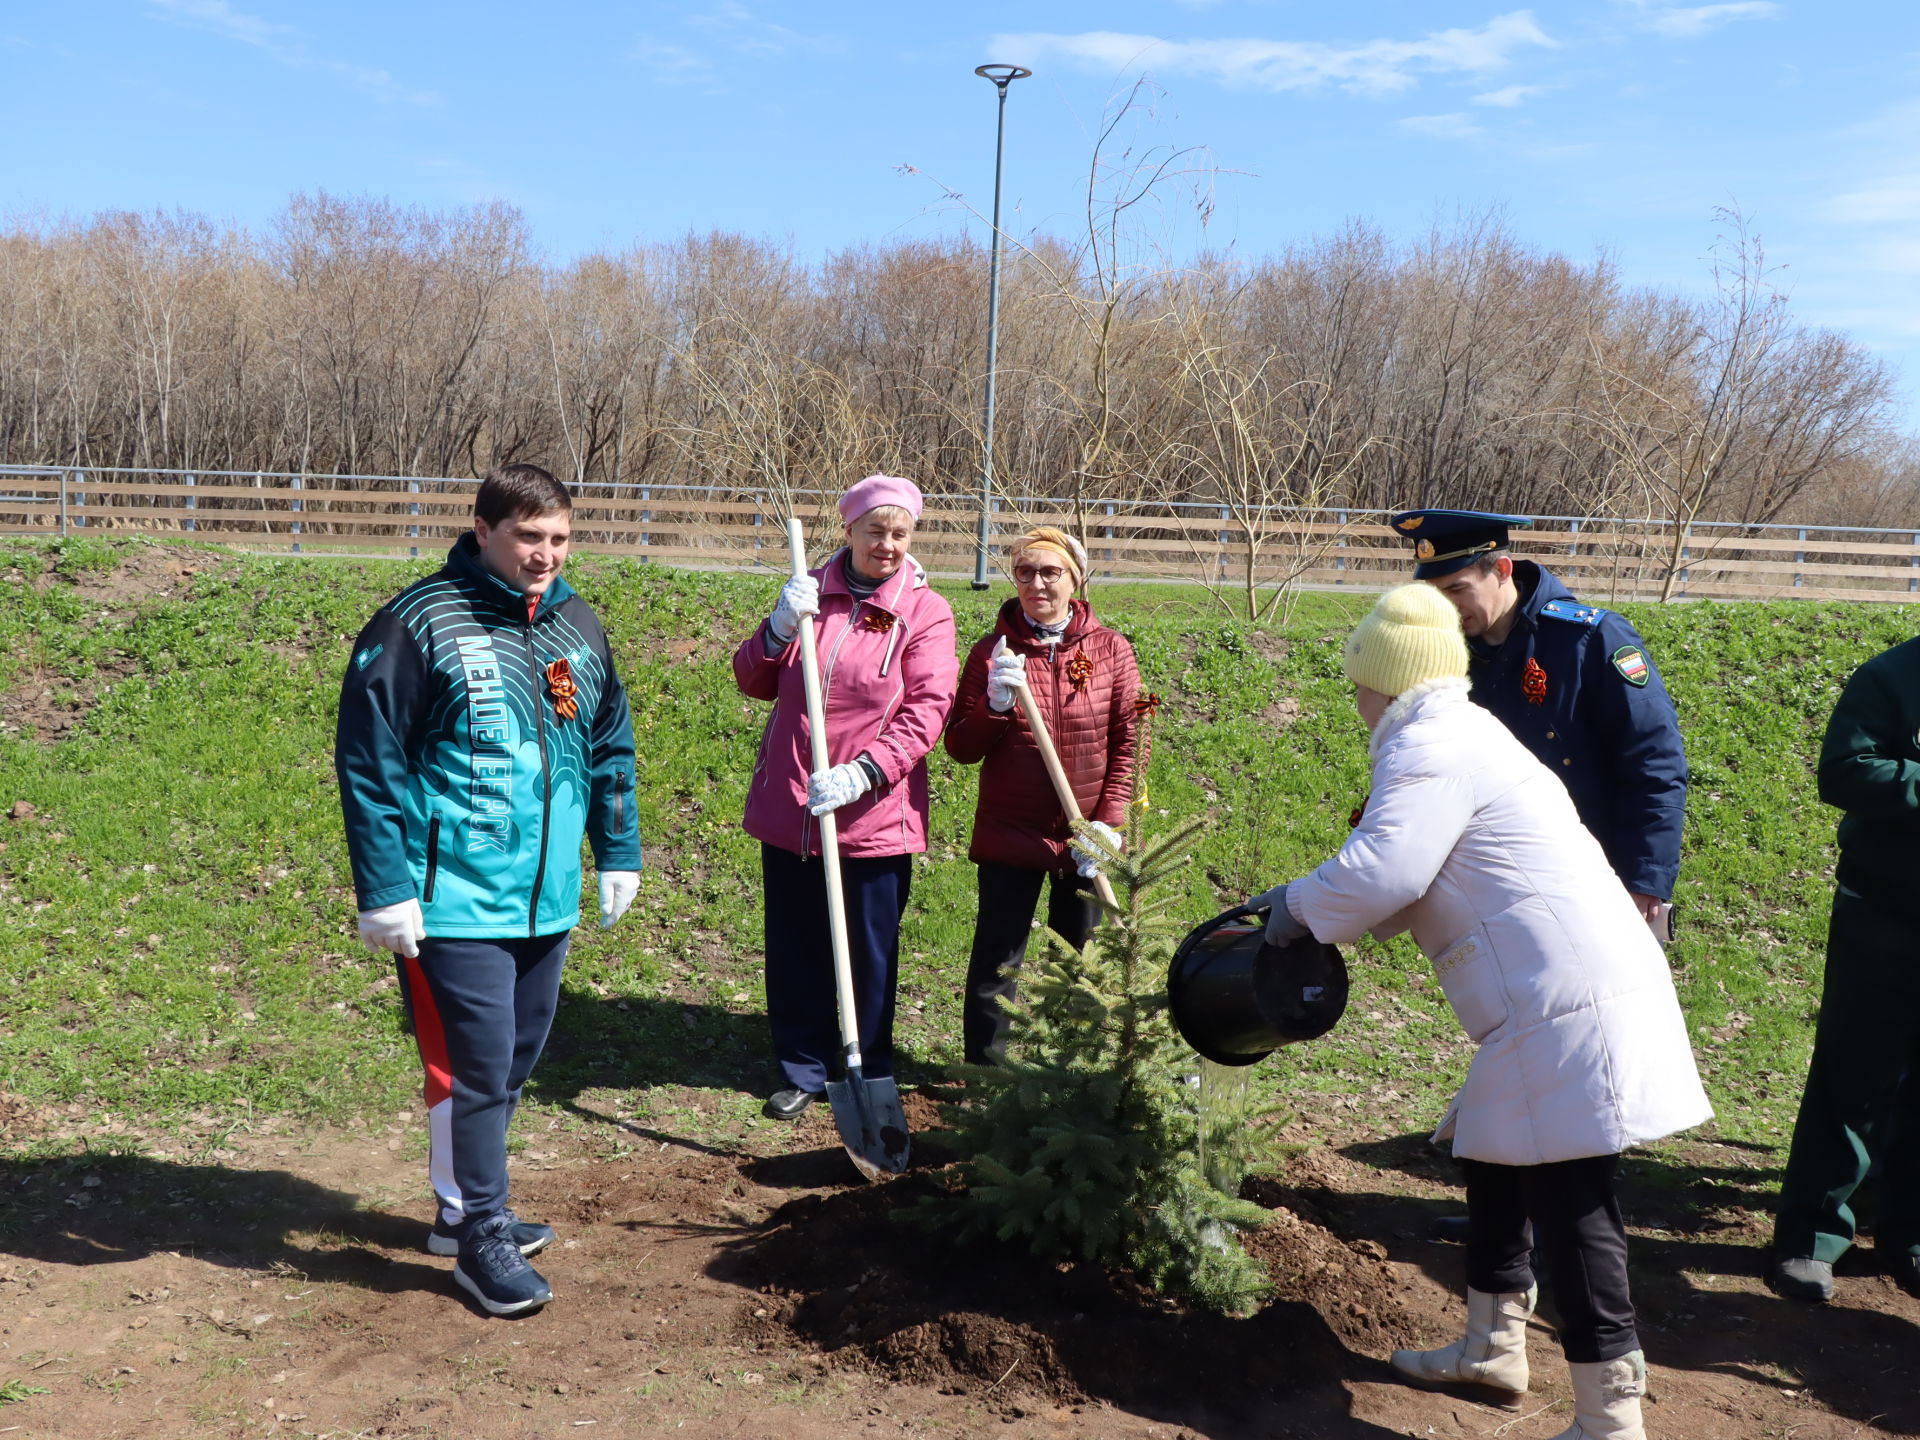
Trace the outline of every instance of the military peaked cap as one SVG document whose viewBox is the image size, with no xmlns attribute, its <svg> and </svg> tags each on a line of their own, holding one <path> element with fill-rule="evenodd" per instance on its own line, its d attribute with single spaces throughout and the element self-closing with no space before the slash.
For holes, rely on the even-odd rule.
<svg viewBox="0 0 1920 1440">
<path fill-rule="evenodd" d="M 1529 527 L 1531 518 L 1494 513 L 1438 509 L 1411 510 L 1394 515 L 1389 522 L 1396 533 L 1413 544 L 1415 562 L 1414 579 L 1422 580 L 1436 579 L 1466 567 L 1482 554 L 1508 545 L 1510 528 Z"/>
</svg>

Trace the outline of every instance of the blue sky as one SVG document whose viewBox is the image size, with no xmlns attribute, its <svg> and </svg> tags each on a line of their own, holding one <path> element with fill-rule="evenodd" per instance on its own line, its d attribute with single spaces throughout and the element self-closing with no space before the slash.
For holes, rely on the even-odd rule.
<svg viewBox="0 0 1920 1440">
<path fill-rule="evenodd" d="M 1008 227 L 1071 229 L 1101 112 L 1142 73 L 1158 88 L 1129 134 L 1140 145 L 1204 146 L 1219 169 L 1206 243 L 1261 254 L 1362 217 L 1398 237 L 1496 206 L 1521 238 L 1583 259 L 1608 250 L 1632 281 L 1702 291 L 1716 205 L 1744 209 L 1805 321 L 1845 329 L 1900 366 L 1910 404 L 1920 387 L 1920 21 L 1912 0 L 1584 0 L 1519 8 L 1473 1 L 1111 0 L 1107 3 L 839 4 L 746 0 L 411 3 L 395 0 L 11 0 L 0 12 L 12 142 L 0 167 L 0 208 L 57 215 L 175 206 L 257 226 L 299 189 L 374 194 L 429 207 L 501 198 L 522 208 L 550 259 L 713 227 L 790 239 L 805 253 L 971 225 L 990 202 L 994 90 L 970 71 L 985 60 L 1025 63 L 1037 73 L 1014 87 L 1009 110 Z M 1193 227 L 1167 215 L 1166 243 L 1193 244 Z"/>
</svg>

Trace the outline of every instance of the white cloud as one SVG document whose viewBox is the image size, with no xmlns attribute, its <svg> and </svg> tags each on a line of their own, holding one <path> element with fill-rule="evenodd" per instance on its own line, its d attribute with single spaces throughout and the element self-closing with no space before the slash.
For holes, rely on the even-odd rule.
<svg viewBox="0 0 1920 1440">
<path fill-rule="evenodd" d="M 1530 11 L 1521 10 L 1497 17 L 1475 31 L 1457 28 L 1433 32 L 1415 40 L 1378 39 L 1346 45 L 1255 38 L 1177 41 L 1155 36 L 1104 31 L 1069 34 L 1036 33 L 995 36 L 991 53 L 1027 64 L 1052 55 L 1079 62 L 1083 67 L 1109 71 L 1152 67 L 1157 73 L 1182 72 L 1216 80 L 1224 84 L 1281 92 L 1334 86 L 1359 94 L 1381 95 L 1412 88 L 1421 74 L 1488 73 L 1505 67 L 1521 49 L 1556 46 L 1534 21 Z"/>
<path fill-rule="evenodd" d="M 1828 218 L 1843 224 L 1909 224 L 1920 222 L 1920 173 L 1887 177 L 1866 186 L 1834 196 L 1828 206 Z"/>
<path fill-rule="evenodd" d="M 1545 85 L 1514 85 L 1472 96 L 1472 104 L 1504 108 L 1513 108 L 1536 96 L 1548 93 L 1553 87 Z"/>
<path fill-rule="evenodd" d="M 720 0 L 711 10 L 688 18 L 688 24 L 715 36 L 735 53 L 754 56 L 773 56 L 797 51 L 834 52 L 842 48 L 837 41 L 824 37 L 808 35 L 760 18 L 737 0 Z"/>
<path fill-rule="evenodd" d="M 1669 38 L 1696 38 L 1732 21 L 1770 18 L 1780 13 L 1782 6 L 1770 0 L 1741 0 L 1697 6 L 1675 6 L 1655 0 L 1624 0 L 1642 14 L 1641 27 Z"/>
<path fill-rule="evenodd" d="M 148 0 L 161 17 L 169 22 L 210 33 L 253 48 L 285 67 L 333 76 L 380 98 L 424 106 L 438 104 L 440 97 L 432 91 L 410 90 L 394 79 L 390 72 L 311 54 L 297 28 L 234 10 L 225 0 Z"/>
<path fill-rule="evenodd" d="M 630 53 L 630 58 L 641 63 L 650 71 L 655 81 L 668 84 L 688 84 L 705 82 L 712 78 L 714 66 L 706 57 L 684 46 L 644 37 L 636 42 Z"/>
<path fill-rule="evenodd" d="M 1400 128 L 1432 139 L 1455 140 L 1474 138 L 1484 133 L 1483 128 L 1474 122 L 1465 113 L 1455 113 L 1403 117 L 1397 122 Z"/>
</svg>

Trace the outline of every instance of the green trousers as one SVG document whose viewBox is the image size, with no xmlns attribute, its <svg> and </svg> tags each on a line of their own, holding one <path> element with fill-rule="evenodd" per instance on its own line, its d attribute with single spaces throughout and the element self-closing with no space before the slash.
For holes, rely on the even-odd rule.
<svg viewBox="0 0 1920 1440">
<path fill-rule="evenodd" d="M 1911 899 L 1862 895 L 1841 887 L 1836 893 L 1831 918 L 1824 985 L 1811 1065 L 1795 1128 L 1778 1210 L 1774 1244 L 1778 1253 L 1836 1262 L 1855 1241 L 1852 1197 L 1877 1161 L 1881 1168 L 1876 1248 L 1920 1254 L 1920 920 Z"/>
</svg>

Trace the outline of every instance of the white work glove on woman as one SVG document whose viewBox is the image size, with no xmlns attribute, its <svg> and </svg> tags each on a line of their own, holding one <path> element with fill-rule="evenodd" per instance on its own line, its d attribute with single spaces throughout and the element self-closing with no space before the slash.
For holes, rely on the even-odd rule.
<svg viewBox="0 0 1920 1440">
<path fill-rule="evenodd" d="M 1003 635 L 993 651 L 988 671 L 986 695 L 989 708 L 996 712 L 1007 712 L 1015 704 L 1015 689 L 1026 687 L 1025 654 L 1009 651 Z"/>
<path fill-rule="evenodd" d="M 357 920 L 361 941 L 372 951 L 388 950 L 403 956 L 418 957 L 420 940 L 425 939 L 424 922 L 419 901 L 414 897 L 400 902 L 358 912 Z"/>
<path fill-rule="evenodd" d="M 1282 947 L 1295 940 L 1307 937 L 1311 931 L 1292 915 L 1286 903 L 1287 885 L 1281 885 L 1249 900 L 1246 905 L 1253 910 L 1265 909 L 1269 911 L 1265 934 L 1266 943 L 1276 947 Z"/>
<path fill-rule="evenodd" d="M 599 922 L 602 929 L 610 929 L 622 918 L 637 895 L 639 876 L 637 871 L 601 871 L 599 877 Z"/>
<path fill-rule="evenodd" d="M 866 768 L 857 762 L 851 762 L 813 773 L 808 781 L 808 801 L 810 811 L 815 817 L 836 810 L 858 798 L 871 788 L 872 780 Z"/>
<path fill-rule="evenodd" d="M 1102 874 L 1101 861 L 1106 858 L 1077 840 L 1073 843 L 1077 873 L 1081 878 L 1094 879 Z M 1117 851 L 1122 847 L 1122 839 L 1118 831 L 1103 822 L 1089 821 L 1086 828 Z"/>
<path fill-rule="evenodd" d="M 819 589 L 817 580 L 810 575 L 802 575 L 788 580 L 782 588 L 776 607 L 769 620 L 769 628 L 775 639 L 784 645 L 793 640 L 803 619 L 817 615 L 819 611 Z"/>
</svg>

